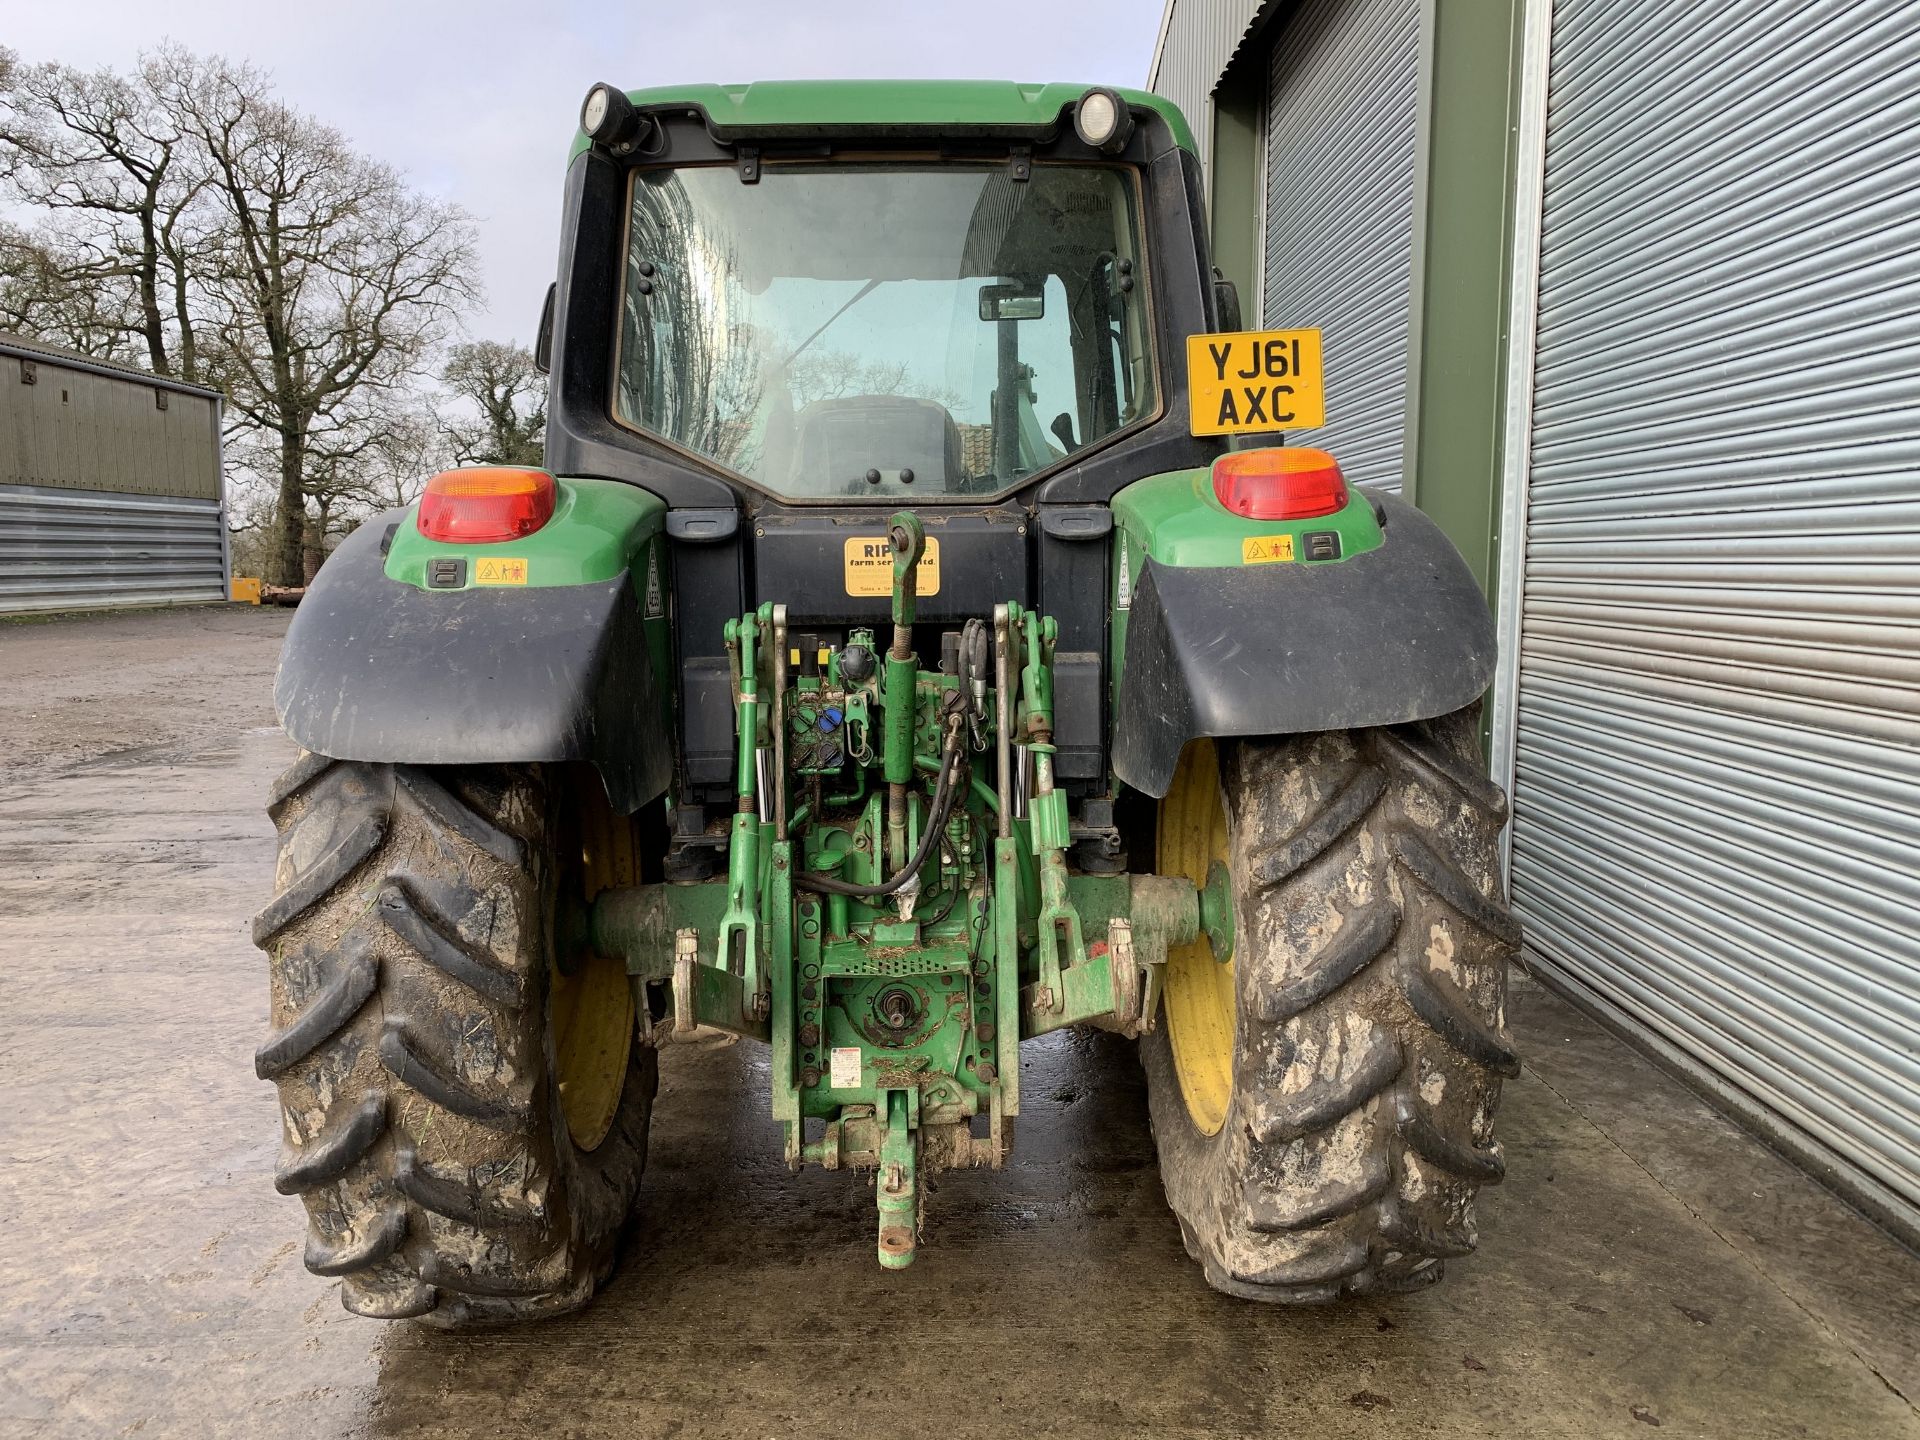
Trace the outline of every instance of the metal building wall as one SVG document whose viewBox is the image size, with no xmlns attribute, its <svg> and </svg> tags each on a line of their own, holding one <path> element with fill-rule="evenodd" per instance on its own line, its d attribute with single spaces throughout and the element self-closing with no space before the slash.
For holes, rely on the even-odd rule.
<svg viewBox="0 0 1920 1440">
<path fill-rule="evenodd" d="M 1259 13 L 1268 8 L 1258 0 L 1168 0 L 1148 77 L 1147 88 L 1177 103 L 1193 129 L 1203 166 L 1211 184 L 1213 131 L 1209 98 Z"/>
<path fill-rule="evenodd" d="M 227 595 L 226 529 L 221 495 L 219 395 L 27 343 L 0 340 L 0 614 L 218 600 Z"/>
<path fill-rule="evenodd" d="M 0 484 L 0 614 L 223 600 L 228 592 L 223 519 L 219 501 Z"/>
<path fill-rule="evenodd" d="M 163 384 L 142 374 L 80 361 L 54 352 L 0 342 L 0 483 L 217 500 L 221 492 L 218 446 L 218 395 L 197 388 Z"/>
<path fill-rule="evenodd" d="M 1907 1235 L 1920 1234 L 1920 423 L 1920 10 L 1896 0 L 1808 6 L 1794 0 L 1702 7 L 1681 25 L 1662 0 L 1561 4 L 1553 11 L 1514 746 L 1513 896 L 1546 977 L 1647 1041 Z"/>
<path fill-rule="evenodd" d="M 1271 55 L 1265 215 L 1266 264 L 1260 310 L 1270 327 L 1322 329 L 1328 423 L 1301 440 L 1333 452 L 1350 480 L 1384 489 L 1401 489 L 1406 421 L 1421 20 L 1421 0 L 1307 0 L 1280 28 Z"/>
</svg>

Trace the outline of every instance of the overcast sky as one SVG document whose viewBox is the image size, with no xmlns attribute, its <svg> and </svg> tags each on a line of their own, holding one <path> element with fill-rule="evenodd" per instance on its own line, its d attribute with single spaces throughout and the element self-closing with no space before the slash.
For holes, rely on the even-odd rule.
<svg viewBox="0 0 1920 1440">
<path fill-rule="evenodd" d="M 601 78 L 628 88 L 672 83 L 844 77 L 977 77 L 1143 84 L 1162 9 L 1161 0 L 988 0 L 943 4 L 914 0 L 692 0 L 688 3 L 581 4 L 558 0 L 511 4 L 341 0 L 314 6 L 245 0 L 45 0 L 8 5 L 0 39 L 26 60 L 127 68 L 141 49 L 170 38 L 198 51 L 249 60 L 271 71 L 284 98 L 346 133 L 364 150 L 401 168 L 420 186 L 463 204 L 478 220 L 487 305 L 469 321 L 473 334 L 529 341 L 542 295 L 555 270 L 560 192 L 566 150 L 585 89 Z"/>
</svg>

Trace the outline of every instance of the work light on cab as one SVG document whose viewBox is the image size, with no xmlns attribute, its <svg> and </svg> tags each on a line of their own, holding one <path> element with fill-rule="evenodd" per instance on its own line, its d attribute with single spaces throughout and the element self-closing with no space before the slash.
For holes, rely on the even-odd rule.
<svg viewBox="0 0 1920 1440">
<path fill-rule="evenodd" d="M 605 83 L 598 83 L 591 87 L 582 105 L 580 120 L 581 129 L 594 144 L 603 146 L 616 156 L 630 154 L 645 136 L 649 123 L 646 117 L 640 114 L 622 90 Z"/>
<path fill-rule="evenodd" d="M 490 543 L 517 539 L 539 530 L 553 515 L 556 502 L 555 477 L 543 470 L 519 467 L 477 467 L 440 472 L 429 481 L 419 505 L 418 531 L 427 539 L 451 543 Z"/>
<path fill-rule="evenodd" d="M 1117 154 L 1124 149 L 1134 127 L 1131 112 L 1116 92 L 1102 87 L 1094 87 L 1082 96 L 1075 109 L 1075 129 L 1080 139 L 1090 147 L 1107 154 Z"/>
<path fill-rule="evenodd" d="M 1339 512 L 1347 502 L 1347 488 L 1336 460 L 1324 450 L 1300 447 L 1270 447 L 1226 453 L 1213 463 L 1212 478 L 1215 495 L 1226 510 L 1246 518 L 1261 520 L 1293 520 L 1320 517 Z"/>
</svg>

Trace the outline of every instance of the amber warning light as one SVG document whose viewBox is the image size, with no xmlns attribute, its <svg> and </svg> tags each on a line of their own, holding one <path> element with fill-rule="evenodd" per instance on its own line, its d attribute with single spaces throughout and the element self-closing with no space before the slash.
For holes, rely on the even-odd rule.
<svg viewBox="0 0 1920 1440">
<path fill-rule="evenodd" d="M 451 543 L 488 543 L 518 539 L 539 530 L 553 514 L 557 497 L 554 476 L 543 470 L 518 467 L 477 467 L 439 472 L 428 483 L 419 505 L 418 528 L 426 539 Z"/>
<path fill-rule="evenodd" d="M 1338 465 L 1331 455 L 1319 449 L 1288 447 L 1236 451 L 1218 458 L 1211 469 L 1215 496 L 1231 513 L 1256 520 L 1295 520 L 1335 514 L 1347 504 L 1347 488 Z"/>
</svg>

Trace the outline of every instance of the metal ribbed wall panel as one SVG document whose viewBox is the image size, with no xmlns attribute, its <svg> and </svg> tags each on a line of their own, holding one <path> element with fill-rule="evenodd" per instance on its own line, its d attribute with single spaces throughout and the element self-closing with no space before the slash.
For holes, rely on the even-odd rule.
<svg viewBox="0 0 1920 1440">
<path fill-rule="evenodd" d="M 215 500 L 222 494 L 219 393 L 12 337 L 0 336 L 0 484 Z"/>
<path fill-rule="evenodd" d="M 1701 7 L 1680 24 L 1663 0 L 1562 1 L 1552 40 L 1515 757 L 1512 893 L 1547 976 L 1670 1055 L 1903 1232 L 1920 1233 L 1920 351 L 1920 10 L 1899 0 L 1808 6 L 1797 0 Z"/>
<path fill-rule="evenodd" d="M 0 486 L 0 614 L 221 600 L 227 596 L 222 513 L 218 501 L 164 498 L 37 487 Z"/>
<path fill-rule="evenodd" d="M 1149 73 L 1148 88 L 1178 104 L 1194 133 L 1203 165 L 1211 183 L 1212 123 L 1210 97 L 1257 16 L 1266 8 L 1259 0 L 1169 0 Z"/>
<path fill-rule="evenodd" d="M 1385 489 L 1401 488 L 1406 410 L 1420 30 L 1420 0 L 1308 0 L 1283 26 L 1273 50 L 1268 124 L 1263 313 L 1269 327 L 1319 327 L 1323 332 L 1328 423 L 1299 440 L 1332 451 L 1351 480 Z"/>
</svg>

